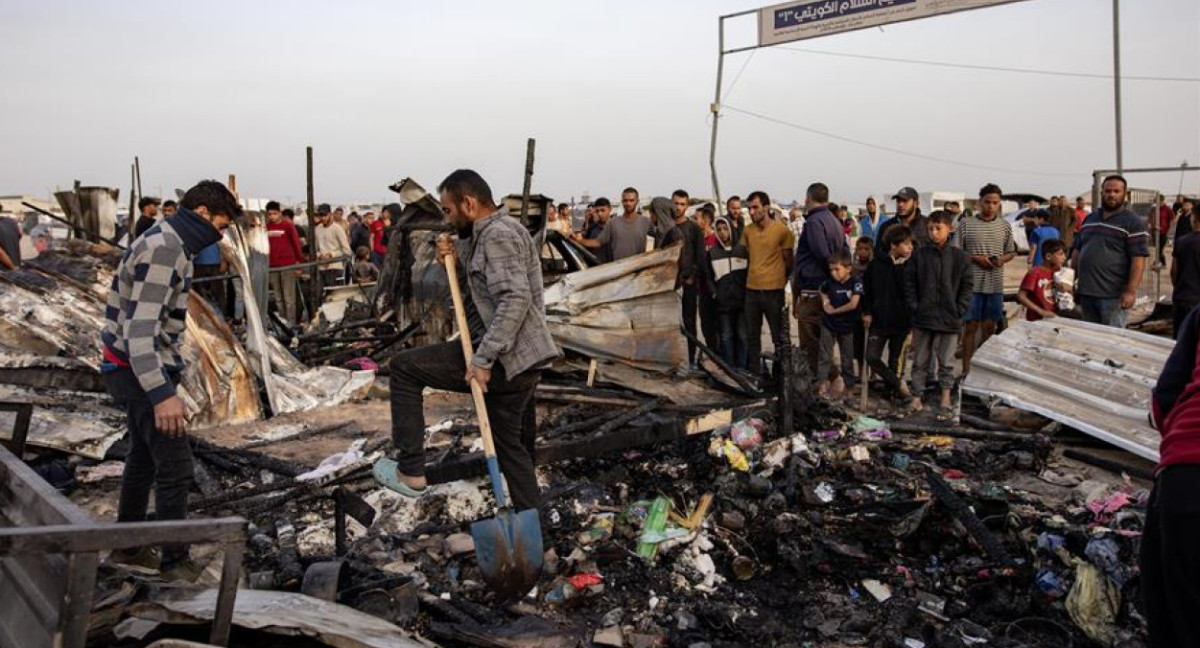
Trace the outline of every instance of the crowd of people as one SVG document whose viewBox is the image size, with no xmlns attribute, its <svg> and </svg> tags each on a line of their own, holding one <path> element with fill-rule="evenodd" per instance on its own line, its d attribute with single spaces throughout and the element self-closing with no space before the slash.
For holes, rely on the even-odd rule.
<svg viewBox="0 0 1200 648">
<path fill-rule="evenodd" d="M 788 288 L 801 351 L 816 372 L 818 397 L 835 398 L 873 374 L 882 381 L 889 404 L 898 414 L 923 410 L 926 385 L 939 387 L 936 416 L 948 420 L 956 354 L 961 358 L 961 375 L 969 372 L 976 349 L 1004 325 L 1005 268 L 1020 257 L 1013 227 L 1001 214 L 1003 191 L 991 182 L 980 189 L 971 209 L 951 201 L 927 215 L 920 211 L 918 191 L 904 186 L 893 195 L 893 214 L 871 197 L 858 215 L 831 201 L 828 186 L 814 182 L 806 191 L 804 204 L 785 212 L 760 190 L 741 197 L 729 197 L 721 214 L 712 203 L 694 204 L 686 190 L 651 200 L 644 210 L 636 188 L 623 190 L 619 215 L 605 197 L 588 204 L 581 227 L 572 227 L 571 206 L 561 203 L 549 216 L 547 226 L 571 237 L 604 264 L 668 245 L 681 245 L 677 286 L 682 296 L 682 323 L 687 333 L 689 370 L 696 370 L 700 340 L 733 367 L 764 376 L 761 343 L 764 319 L 776 349 L 780 347 Z M 1181 197 L 1172 208 L 1162 200 L 1149 220 L 1130 209 L 1127 181 L 1116 174 L 1103 180 L 1101 205 L 1090 211 L 1081 197 L 1073 207 L 1065 196 L 1051 196 L 1048 208 L 1030 201 L 1020 219 L 1030 247 L 1016 299 L 1030 321 L 1067 314 L 1097 324 L 1123 327 L 1136 299 L 1156 232 L 1160 254 L 1169 231 L 1176 233 L 1171 274 L 1175 282 L 1177 325 L 1200 298 L 1200 243 L 1191 234 L 1195 212 L 1192 201 Z M 912 347 L 911 382 L 905 380 L 903 361 Z"/>
</svg>

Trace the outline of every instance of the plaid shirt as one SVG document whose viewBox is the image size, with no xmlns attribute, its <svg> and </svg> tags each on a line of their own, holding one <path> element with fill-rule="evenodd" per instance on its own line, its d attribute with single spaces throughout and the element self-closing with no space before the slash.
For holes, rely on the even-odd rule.
<svg viewBox="0 0 1200 648">
<path fill-rule="evenodd" d="M 484 368 L 491 368 L 498 359 L 510 379 L 561 355 L 546 326 L 540 257 L 529 233 L 519 221 L 500 210 L 475 222 L 466 257 L 469 285 L 473 302 L 487 329 L 476 349 L 472 364 Z"/>
<path fill-rule="evenodd" d="M 186 326 L 187 304 L 193 273 L 192 257 L 201 249 L 219 240 L 220 235 L 214 227 L 192 211 L 181 208 L 177 214 L 156 224 L 135 240 L 125 254 L 113 278 L 106 305 L 105 318 L 100 337 L 105 370 L 130 367 L 151 402 L 156 404 L 176 394 L 173 377 L 183 371 L 183 361 L 179 353 L 179 339 Z"/>
</svg>

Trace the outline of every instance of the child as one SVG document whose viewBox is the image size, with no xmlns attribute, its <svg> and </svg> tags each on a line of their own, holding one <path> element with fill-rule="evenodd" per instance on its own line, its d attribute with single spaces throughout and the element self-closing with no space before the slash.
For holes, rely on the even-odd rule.
<svg viewBox="0 0 1200 648">
<path fill-rule="evenodd" d="M 1048 223 L 1050 215 L 1046 209 L 1037 209 L 1034 214 L 1035 228 L 1029 236 L 1030 253 L 1029 258 L 1030 266 L 1034 268 L 1041 266 L 1043 259 L 1043 245 L 1047 242 L 1053 240 L 1061 240 L 1060 232 Z"/>
<path fill-rule="evenodd" d="M 356 251 L 356 256 L 357 260 L 353 267 L 353 276 L 356 282 L 361 283 L 367 283 L 377 281 L 379 275 L 379 271 L 376 265 L 370 261 L 371 250 L 365 246 L 360 246 Z"/>
<path fill-rule="evenodd" d="M 748 252 L 742 245 L 734 245 L 730 223 L 725 217 L 718 217 L 715 222 L 715 235 L 718 243 L 708 250 L 710 273 L 714 279 L 718 337 L 718 352 L 725 361 L 739 369 L 747 369 L 747 323 L 743 317 L 748 269 Z"/>
<path fill-rule="evenodd" d="M 853 275 L 863 281 L 869 265 L 874 255 L 875 243 L 869 236 L 859 236 L 855 242 L 852 264 Z M 860 317 L 855 323 L 854 336 L 854 358 L 859 374 L 864 380 L 869 379 L 867 368 L 863 366 L 864 352 L 866 348 L 866 332 Z"/>
<path fill-rule="evenodd" d="M 1057 306 L 1055 282 L 1054 276 L 1066 263 L 1065 243 L 1057 238 L 1043 241 L 1039 250 L 1043 261 L 1027 273 L 1021 283 L 1017 301 L 1027 309 L 1026 320 L 1035 321 L 1045 318 L 1057 317 Z"/>
<path fill-rule="evenodd" d="M 938 210 L 929 215 L 927 227 L 931 243 L 915 251 L 906 273 L 905 295 L 912 317 L 915 358 L 912 376 L 913 399 L 910 410 L 914 413 L 922 410 L 925 387 L 933 362 L 937 363 L 937 383 L 941 391 L 940 405 L 937 415 L 938 422 L 953 420 L 951 393 L 954 377 L 952 363 L 961 332 L 963 316 L 967 313 L 972 298 L 972 280 L 969 257 L 961 249 L 947 244 L 954 219 L 948 212 Z"/>
<path fill-rule="evenodd" d="M 817 392 L 818 398 L 828 398 L 830 394 L 829 376 L 832 364 L 832 355 L 835 342 L 838 347 L 841 367 L 840 376 L 846 389 L 852 388 L 855 381 L 853 373 L 853 333 L 855 324 L 858 319 L 858 306 L 863 291 L 861 279 L 853 275 L 850 253 L 845 249 L 835 252 L 831 257 L 829 263 L 831 278 L 823 283 L 819 289 L 823 310 L 818 366 L 818 375 L 821 379 Z"/>
<path fill-rule="evenodd" d="M 896 411 L 901 412 L 910 405 L 908 386 L 901 379 L 903 372 L 901 364 L 906 341 L 911 330 L 911 317 L 904 297 L 906 268 L 913 251 L 913 240 L 911 229 L 903 224 L 889 229 L 885 236 L 884 244 L 890 253 L 873 258 L 864 277 L 864 294 L 861 307 L 863 325 L 867 333 L 867 356 L 870 369 L 883 379 L 887 397 L 893 399 Z M 888 362 L 884 364 L 882 357 L 885 345 L 888 351 Z"/>
</svg>

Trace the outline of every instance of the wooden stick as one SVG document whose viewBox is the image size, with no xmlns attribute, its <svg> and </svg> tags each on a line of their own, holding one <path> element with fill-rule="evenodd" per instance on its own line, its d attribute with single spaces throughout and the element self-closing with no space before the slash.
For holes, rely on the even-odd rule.
<svg viewBox="0 0 1200 648">
<path fill-rule="evenodd" d="M 863 354 L 863 363 L 860 372 L 861 385 L 860 410 L 865 414 L 869 405 L 869 382 L 871 371 L 868 362 L 868 355 L 867 351 L 869 338 L 869 330 L 864 327 Z"/>
<path fill-rule="evenodd" d="M 586 381 L 586 386 L 590 388 L 594 386 L 595 380 L 597 376 L 598 368 L 598 361 L 594 358 L 590 360 L 587 380 Z"/>
</svg>

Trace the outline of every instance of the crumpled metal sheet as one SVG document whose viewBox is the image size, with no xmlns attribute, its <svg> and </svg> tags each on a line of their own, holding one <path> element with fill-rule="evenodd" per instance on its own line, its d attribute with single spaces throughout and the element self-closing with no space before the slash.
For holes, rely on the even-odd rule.
<svg viewBox="0 0 1200 648">
<path fill-rule="evenodd" d="M 1033 412 L 1077 429 L 1149 460 L 1158 461 L 1160 434 L 1147 423 L 1152 389 L 1174 345 L 1170 340 L 1132 331 L 1063 318 L 1036 321 L 1019 321 L 999 335 L 994 336 L 977 351 L 963 389 L 966 393 L 987 399 L 994 396 L 1017 408 Z"/>
<path fill-rule="evenodd" d="M 256 378 L 251 368 L 250 359 L 223 319 L 219 317 L 204 299 L 189 299 L 186 329 L 181 350 L 185 365 L 178 392 L 192 414 L 190 426 L 195 429 L 259 420 L 263 415 Z"/>
<path fill-rule="evenodd" d="M 354 371 L 332 366 L 309 367 L 299 362 L 273 338 L 268 338 L 267 342 L 271 360 L 272 372 L 270 379 L 276 396 L 273 410 L 276 415 L 336 405 L 354 399 L 365 398 L 374 382 L 375 375 L 374 371 Z"/>
<path fill-rule="evenodd" d="M 429 648 L 437 645 L 409 633 L 391 623 L 341 604 L 325 601 L 297 593 L 261 590 L 239 589 L 233 611 L 233 625 L 288 636 L 308 637 L 337 648 Z M 150 601 L 132 606 L 129 611 L 135 617 L 168 623 L 197 623 L 212 620 L 216 607 L 217 591 L 213 589 L 167 591 Z"/>
<path fill-rule="evenodd" d="M 35 404 L 27 441 L 31 447 L 54 449 L 98 460 L 103 459 L 109 448 L 125 434 L 124 413 L 104 403 L 105 396 L 94 393 L 33 389 L 16 385 L 0 384 L 0 400 Z M 16 413 L 0 412 L 0 439 L 11 439 Z"/>
<path fill-rule="evenodd" d="M 546 318 L 551 334 L 560 346 L 597 359 L 617 360 L 644 369 L 667 371 L 683 364 L 687 353 L 686 341 L 680 332 L 681 318 L 680 297 L 674 288 L 677 274 L 680 246 L 643 254 L 569 274 L 547 288 L 545 294 Z"/>
</svg>

